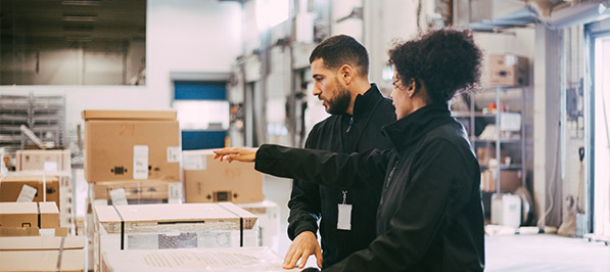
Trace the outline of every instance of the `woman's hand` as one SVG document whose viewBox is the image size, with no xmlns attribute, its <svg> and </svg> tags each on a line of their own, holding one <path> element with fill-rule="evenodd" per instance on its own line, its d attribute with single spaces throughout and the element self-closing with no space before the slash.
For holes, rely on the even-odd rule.
<svg viewBox="0 0 610 272">
<path fill-rule="evenodd" d="M 234 147 L 229 148 L 225 148 L 213 151 L 214 155 L 214 159 L 218 159 L 220 161 L 226 161 L 230 163 L 233 161 L 248 162 L 254 162 L 256 157 L 256 153 L 258 149 L 252 148 Z"/>
</svg>

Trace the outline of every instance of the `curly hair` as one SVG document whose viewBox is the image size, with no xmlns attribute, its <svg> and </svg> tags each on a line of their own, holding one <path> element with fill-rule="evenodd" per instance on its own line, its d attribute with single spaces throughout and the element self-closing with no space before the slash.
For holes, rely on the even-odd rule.
<svg viewBox="0 0 610 272">
<path fill-rule="evenodd" d="M 389 65 L 394 65 L 399 79 L 406 84 L 411 78 L 415 79 L 416 86 L 420 87 L 423 83 L 427 90 L 429 98 L 434 102 L 447 102 L 458 92 L 470 92 L 478 86 L 480 80 L 482 52 L 475 43 L 471 32 L 467 30 L 442 29 L 429 32 L 417 39 L 397 44 L 389 52 Z"/>
<path fill-rule="evenodd" d="M 329 69 L 336 69 L 345 64 L 349 64 L 359 70 L 359 71 L 364 77 L 368 76 L 369 62 L 368 52 L 364 46 L 352 37 L 345 35 L 337 35 L 328 38 L 321 42 L 312 52 L 309 59 L 310 63 L 319 58 L 323 59 L 325 67 Z"/>
</svg>

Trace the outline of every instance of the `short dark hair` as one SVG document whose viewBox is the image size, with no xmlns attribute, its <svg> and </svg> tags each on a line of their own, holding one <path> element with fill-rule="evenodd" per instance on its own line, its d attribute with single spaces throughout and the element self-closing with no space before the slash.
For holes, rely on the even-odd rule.
<svg viewBox="0 0 610 272">
<path fill-rule="evenodd" d="M 368 76 L 369 62 L 368 52 L 364 46 L 352 37 L 345 35 L 337 35 L 328 38 L 321 42 L 312 52 L 309 59 L 310 63 L 319 58 L 323 59 L 325 67 L 329 69 L 336 69 L 345 64 L 348 64 L 355 67 L 364 77 Z"/>
<path fill-rule="evenodd" d="M 405 84 L 413 77 L 418 85 L 423 83 L 427 90 L 429 98 L 434 102 L 447 102 L 458 92 L 468 92 L 474 90 L 479 84 L 481 73 L 481 63 L 482 55 L 481 51 L 475 43 L 471 32 L 467 30 L 458 30 L 447 28 L 429 32 L 417 39 L 397 44 L 394 48 L 389 51 L 389 64 L 394 66 L 401 81 Z"/>
</svg>

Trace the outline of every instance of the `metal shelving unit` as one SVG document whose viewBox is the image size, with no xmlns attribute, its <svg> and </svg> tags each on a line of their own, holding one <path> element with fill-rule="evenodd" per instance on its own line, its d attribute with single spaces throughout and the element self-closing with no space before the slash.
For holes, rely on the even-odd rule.
<svg viewBox="0 0 610 272">
<path fill-rule="evenodd" d="M 21 125 L 27 126 L 38 137 L 44 142 L 52 142 L 54 146 L 60 148 L 65 146 L 65 97 L 62 95 L 38 95 L 30 94 L 28 95 L 0 95 L 0 147 L 4 147 L 7 152 L 12 153 L 19 149 L 23 149 L 32 143 L 20 130 Z"/>
<path fill-rule="evenodd" d="M 496 177 L 496 193 L 501 193 L 501 179 L 500 170 L 521 170 L 521 186 L 526 187 L 525 147 L 526 144 L 524 111 L 526 107 L 526 102 L 524 93 L 527 88 L 526 86 L 518 86 L 516 87 L 500 87 L 484 88 L 481 92 L 495 92 L 495 97 L 494 101 L 496 105 L 496 111 L 492 112 L 483 112 L 475 108 L 476 101 L 476 95 L 471 95 L 469 103 L 470 111 L 458 111 L 452 112 L 452 116 L 459 120 L 468 120 L 468 130 L 471 143 L 474 149 L 483 145 L 494 145 L 495 149 L 495 158 L 498 166 L 481 165 L 481 170 L 495 170 L 497 174 Z M 513 112 L 521 114 L 519 138 L 509 138 L 505 136 L 502 130 L 502 114 L 506 114 L 500 108 L 501 103 L 505 100 L 501 98 L 509 91 L 521 91 L 520 112 Z M 477 119 L 485 119 L 485 121 L 496 126 L 496 135 L 495 139 L 482 139 L 475 133 L 477 130 Z M 520 161 L 511 163 L 507 165 L 502 162 L 501 158 L 502 150 L 508 149 L 515 150 L 514 145 L 518 145 L 518 149 L 520 154 Z"/>
</svg>

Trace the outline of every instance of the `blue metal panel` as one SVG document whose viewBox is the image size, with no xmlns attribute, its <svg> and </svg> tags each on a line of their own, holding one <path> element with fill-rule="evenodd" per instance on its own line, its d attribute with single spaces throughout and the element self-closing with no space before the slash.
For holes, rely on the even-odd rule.
<svg viewBox="0 0 610 272">
<path fill-rule="evenodd" d="M 175 100 L 226 100 L 226 82 L 222 81 L 216 82 L 188 81 L 174 81 L 175 92 L 174 97 Z"/>
<path fill-rule="evenodd" d="M 221 148 L 225 146 L 225 139 L 227 132 L 225 131 L 182 131 L 182 149 L 185 150 L 206 149 L 213 148 Z"/>
</svg>

